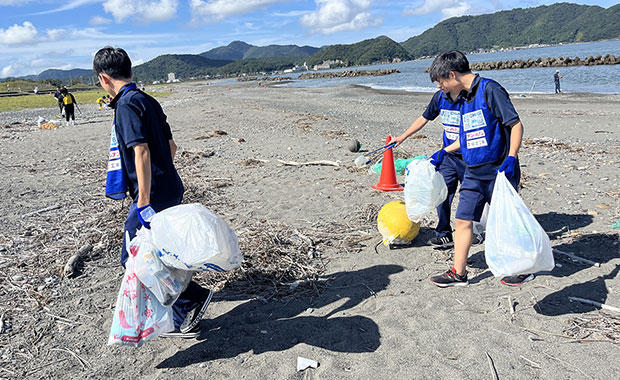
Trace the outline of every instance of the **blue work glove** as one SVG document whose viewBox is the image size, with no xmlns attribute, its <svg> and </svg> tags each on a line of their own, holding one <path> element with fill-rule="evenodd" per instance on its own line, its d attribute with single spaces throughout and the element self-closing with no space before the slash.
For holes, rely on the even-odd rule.
<svg viewBox="0 0 620 380">
<path fill-rule="evenodd" d="M 435 166 L 436 169 L 438 169 L 447 153 L 444 149 L 441 149 L 437 151 L 431 156 L 430 163 Z"/>
<path fill-rule="evenodd" d="M 516 164 L 517 162 L 515 157 L 513 156 L 508 156 L 503 162 L 500 167 L 499 166 L 498 172 L 504 172 L 505 176 L 509 180 L 514 176 L 515 172 Z"/>
<path fill-rule="evenodd" d="M 151 208 L 151 204 L 147 204 L 147 205 L 140 207 L 136 208 L 137 215 L 140 222 L 145 228 L 150 229 L 150 221 L 152 218 L 156 213 L 152 207 Z"/>
</svg>

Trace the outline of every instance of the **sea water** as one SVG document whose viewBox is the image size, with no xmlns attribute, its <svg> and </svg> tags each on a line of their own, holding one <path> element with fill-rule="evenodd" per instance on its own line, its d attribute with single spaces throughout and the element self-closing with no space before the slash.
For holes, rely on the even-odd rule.
<svg viewBox="0 0 620 380">
<path fill-rule="evenodd" d="M 620 93 L 620 65 L 602 65 L 598 66 L 577 66 L 479 71 L 480 76 L 496 80 L 511 93 L 554 93 L 553 75 L 557 69 L 562 76 L 561 87 L 563 92 L 612 93 Z M 328 71 L 397 68 L 401 73 L 375 77 L 366 76 L 362 77 L 297 80 L 300 73 L 287 75 L 295 80 L 281 86 L 308 87 L 320 87 L 347 84 L 356 84 L 378 89 L 397 90 L 413 92 L 433 92 L 438 89 L 430 80 L 425 70 L 432 64 L 432 58 L 391 64 L 366 66 L 333 70 Z M 525 60 L 549 57 L 569 57 L 573 58 L 611 54 L 620 57 L 620 40 L 572 44 L 477 54 L 468 54 L 469 62 L 501 61 L 521 59 Z"/>
</svg>

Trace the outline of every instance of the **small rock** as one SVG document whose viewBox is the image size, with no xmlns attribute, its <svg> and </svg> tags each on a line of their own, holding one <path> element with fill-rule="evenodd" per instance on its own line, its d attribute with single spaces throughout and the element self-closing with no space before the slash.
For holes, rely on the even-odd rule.
<svg viewBox="0 0 620 380">
<path fill-rule="evenodd" d="M 205 368 L 206 367 L 206 363 L 202 363 L 198 366 L 201 368 Z"/>
</svg>

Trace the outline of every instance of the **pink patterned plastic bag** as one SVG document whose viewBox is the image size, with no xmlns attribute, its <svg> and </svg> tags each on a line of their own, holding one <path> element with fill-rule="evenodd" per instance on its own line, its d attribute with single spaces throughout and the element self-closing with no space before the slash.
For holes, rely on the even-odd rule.
<svg viewBox="0 0 620 380">
<path fill-rule="evenodd" d="M 118 296 L 112 324 L 109 336 L 108 345 L 117 344 L 123 344 L 138 347 L 147 341 L 174 329 L 172 314 L 172 308 L 162 306 L 155 296 L 139 280 L 135 272 L 135 263 L 134 258 L 130 256 L 126 263 L 126 270 Z"/>
</svg>

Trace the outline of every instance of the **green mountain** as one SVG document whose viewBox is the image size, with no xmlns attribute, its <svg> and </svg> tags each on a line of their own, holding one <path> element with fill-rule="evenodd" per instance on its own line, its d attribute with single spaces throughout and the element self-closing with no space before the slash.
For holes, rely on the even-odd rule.
<svg viewBox="0 0 620 380">
<path fill-rule="evenodd" d="M 431 56 L 447 50 L 457 49 L 466 52 L 474 51 L 478 49 L 501 48 L 524 46 L 532 44 L 549 44 L 593 41 L 620 38 L 620 3 L 607 9 L 601 7 L 566 3 L 557 3 L 549 6 L 540 6 L 535 8 L 517 9 L 476 16 L 466 16 L 451 18 L 443 21 L 419 35 L 410 38 L 401 44 L 413 57 Z"/>
<path fill-rule="evenodd" d="M 30 75 L 19 77 L 19 79 L 23 79 L 35 81 L 54 81 L 59 83 L 69 84 L 70 82 L 79 81 L 85 83 L 95 83 L 97 79 L 92 69 L 79 69 L 74 69 L 69 70 L 53 69 L 48 69 L 36 75 Z M 4 78 L 8 80 L 12 78 Z"/>
<path fill-rule="evenodd" d="M 280 57 L 258 58 L 250 58 L 238 60 L 217 69 L 212 72 L 216 75 L 228 76 L 242 74 L 242 73 L 255 74 L 263 72 L 268 73 L 278 70 L 290 69 L 295 65 L 302 65 L 307 57 L 300 56 L 302 57 Z"/>
<path fill-rule="evenodd" d="M 232 41 L 229 45 L 215 48 L 199 54 L 200 56 L 211 59 L 238 60 L 242 59 L 255 58 L 286 57 L 309 56 L 317 52 L 318 48 L 307 46 L 300 47 L 296 45 L 272 45 L 261 47 L 248 44 L 242 41 Z"/>
<path fill-rule="evenodd" d="M 214 68 L 221 67 L 232 62 L 229 60 L 220 60 L 208 59 L 198 55 L 175 55 L 172 54 L 168 55 L 163 55 L 145 63 L 132 68 L 135 80 L 142 80 L 147 81 L 167 79 L 169 73 L 174 72 L 177 78 L 181 78 L 185 79 L 191 77 L 197 77 L 212 74 Z"/>
<path fill-rule="evenodd" d="M 339 60 L 343 61 L 345 66 L 356 65 L 365 65 L 387 61 L 391 62 L 395 59 L 406 60 L 411 59 L 410 55 L 400 44 L 385 36 L 381 36 L 376 38 L 362 41 L 354 44 L 346 45 L 332 45 L 325 47 L 307 59 L 307 65 L 319 64 L 325 61 L 332 60 Z"/>
</svg>

